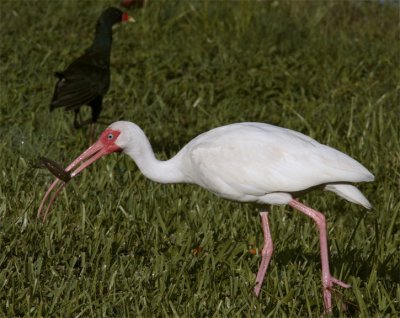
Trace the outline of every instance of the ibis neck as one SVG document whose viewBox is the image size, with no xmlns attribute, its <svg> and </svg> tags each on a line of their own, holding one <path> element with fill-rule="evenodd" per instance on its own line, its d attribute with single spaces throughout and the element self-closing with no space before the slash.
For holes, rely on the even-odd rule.
<svg viewBox="0 0 400 318">
<path fill-rule="evenodd" d="M 133 149 L 128 148 L 123 151 L 130 156 L 135 162 L 140 170 L 145 176 L 153 181 L 161 183 L 178 183 L 187 182 L 184 173 L 182 169 L 182 164 L 179 155 L 165 161 L 161 161 L 156 158 L 149 142 L 146 137 L 146 140 L 142 140 L 140 148 Z"/>
</svg>

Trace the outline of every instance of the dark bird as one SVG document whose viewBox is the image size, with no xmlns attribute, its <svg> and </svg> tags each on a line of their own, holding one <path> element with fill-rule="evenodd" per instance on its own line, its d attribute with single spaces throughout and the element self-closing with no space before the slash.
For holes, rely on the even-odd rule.
<svg viewBox="0 0 400 318">
<path fill-rule="evenodd" d="M 86 51 L 83 55 L 70 64 L 64 71 L 54 73 L 58 80 L 56 84 L 50 107 L 51 111 L 56 108 L 63 107 L 67 110 L 75 110 L 74 125 L 75 128 L 79 128 L 89 123 L 96 123 L 102 108 L 102 103 L 103 97 L 109 89 L 110 79 L 110 57 L 112 41 L 112 28 L 114 24 L 126 21 L 134 21 L 129 15 L 114 7 L 110 7 L 103 12 L 97 22 L 95 35 L 93 43 Z M 81 105 L 89 105 L 92 110 L 92 118 L 82 122 L 78 122 L 78 116 Z"/>
</svg>

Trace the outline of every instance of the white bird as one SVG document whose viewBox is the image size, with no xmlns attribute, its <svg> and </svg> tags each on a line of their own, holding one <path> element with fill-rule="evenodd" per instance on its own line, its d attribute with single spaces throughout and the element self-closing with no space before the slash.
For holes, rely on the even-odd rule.
<svg viewBox="0 0 400 318">
<path fill-rule="evenodd" d="M 287 204 L 312 218 L 319 229 L 322 270 L 323 297 L 325 311 L 330 312 L 332 308 L 331 291 L 334 284 L 348 289 L 351 286 L 331 276 L 329 268 L 327 233 L 325 218 L 323 214 L 304 205 L 294 198 L 299 195 L 319 187 L 333 192 L 347 200 L 370 209 L 371 204 L 358 189 L 349 183 L 374 181 L 374 177 L 365 167 L 344 153 L 322 144 L 307 136 L 295 131 L 262 123 L 243 122 L 219 127 L 199 135 L 191 141 L 172 158 L 166 161 L 157 161 L 149 141 L 140 127 L 130 122 L 120 121 L 112 124 L 102 133 L 98 141 L 86 150 L 65 169 L 73 178 L 92 163 L 107 154 L 122 151 L 133 159 L 142 173 L 151 180 L 162 183 L 189 183 L 196 184 L 224 198 L 244 202 L 255 202 L 265 205 L 280 205 Z M 261 263 L 257 274 L 254 295 L 259 295 L 264 277 L 273 251 L 273 247 L 268 220 L 268 212 L 261 212 L 260 216 L 264 235 L 264 244 Z M 42 219 L 45 219 L 52 203 L 66 183 L 57 178 L 46 193 L 39 208 L 38 217 L 41 217 L 45 202 L 53 189 L 58 188 L 52 197 Z"/>
</svg>

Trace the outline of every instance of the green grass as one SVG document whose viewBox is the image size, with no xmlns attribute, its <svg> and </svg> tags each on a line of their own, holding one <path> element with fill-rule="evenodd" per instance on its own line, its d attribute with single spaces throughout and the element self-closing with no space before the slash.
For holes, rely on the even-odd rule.
<svg viewBox="0 0 400 318">
<path fill-rule="evenodd" d="M 37 208 L 52 178 L 47 170 L 35 168 L 38 156 L 45 155 L 66 165 L 88 146 L 87 131 L 72 129 L 73 114 L 59 110 L 49 113 L 49 105 L 55 82 L 53 72 L 64 68 L 91 43 L 95 20 L 105 7 L 119 1 L 63 1 L 1 0 L 0 5 L 0 90 L 0 171 L 0 317 L 319 317 L 323 311 L 320 277 L 319 244 L 315 226 L 309 219 L 287 207 L 274 207 L 270 215 L 275 251 L 260 298 L 256 299 L 251 294 L 260 257 L 249 253 L 254 246 L 263 246 L 257 207 L 223 200 L 196 186 L 155 184 L 145 179 L 128 156 L 113 155 L 101 160 L 68 185 L 56 203 L 46 225 L 36 221 Z M 376 182 L 359 186 L 375 208 L 369 212 L 330 193 L 315 192 L 301 199 L 326 214 L 330 238 L 331 266 L 333 275 L 353 285 L 348 291 L 338 288 L 334 297 L 334 316 L 371 317 L 394 317 L 399 315 L 400 289 L 399 253 L 400 239 L 400 194 L 399 6 L 395 3 L 379 5 L 377 1 L 234 1 L 166 1 L 150 0 L 149 7 L 132 13 L 138 22 L 133 25 L 121 25 L 115 29 L 112 54 L 112 84 L 104 103 L 103 122 L 110 123 L 119 119 L 134 121 L 146 131 L 159 158 L 168 158 L 198 133 L 223 124 L 242 121 L 266 122 L 301 131 L 356 158 L 375 174 Z M 199 245 L 203 248 L 197 256 L 191 251 Z M 99 124 L 96 134 L 107 126 Z"/>
</svg>

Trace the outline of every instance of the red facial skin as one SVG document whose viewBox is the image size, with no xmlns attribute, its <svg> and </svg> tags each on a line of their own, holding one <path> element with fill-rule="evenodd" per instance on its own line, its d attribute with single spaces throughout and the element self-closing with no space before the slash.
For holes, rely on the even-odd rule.
<svg viewBox="0 0 400 318">
<path fill-rule="evenodd" d="M 125 12 L 122 14 L 121 21 L 124 22 L 135 22 L 135 19 L 128 15 L 129 14 Z"/>
<path fill-rule="evenodd" d="M 71 179 L 78 175 L 80 172 L 96 161 L 102 157 L 106 155 L 115 152 L 119 152 L 123 150 L 115 144 L 115 140 L 116 141 L 121 132 L 107 128 L 100 136 L 97 142 L 92 145 L 72 162 L 65 170 L 67 172 L 71 172 Z M 40 218 L 45 202 L 49 196 L 53 189 L 60 185 L 53 196 L 51 198 L 48 206 L 43 217 L 44 222 L 52 204 L 62 189 L 67 183 L 57 178 L 52 184 L 46 193 L 41 203 L 38 211 L 37 218 Z M 77 165 L 78 167 L 73 171 L 72 171 Z"/>
<path fill-rule="evenodd" d="M 123 23 L 124 21 L 128 21 L 130 17 L 129 17 L 128 13 L 124 12 L 122 15 L 121 21 L 122 19 Z"/>
</svg>

